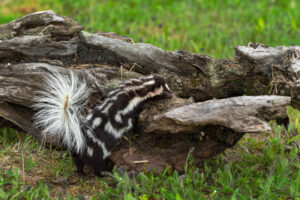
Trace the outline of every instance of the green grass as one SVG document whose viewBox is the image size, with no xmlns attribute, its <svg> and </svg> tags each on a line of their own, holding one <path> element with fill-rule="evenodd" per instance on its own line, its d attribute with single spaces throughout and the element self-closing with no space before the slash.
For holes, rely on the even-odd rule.
<svg viewBox="0 0 300 200">
<path fill-rule="evenodd" d="M 293 199 L 300 198 L 300 187 L 299 136 L 300 130 L 298 110 L 288 108 L 288 113 L 291 120 L 288 130 L 272 121 L 273 131 L 269 133 L 245 136 L 233 149 L 229 149 L 215 159 L 206 161 L 203 168 L 196 168 L 193 162 L 193 158 L 189 157 L 185 173 L 181 175 L 176 172 L 166 171 L 162 174 L 156 176 L 151 173 L 140 173 L 136 178 L 130 179 L 126 173 L 120 175 L 115 171 L 108 178 L 100 179 L 90 176 L 81 178 L 75 175 L 72 161 L 67 152 L 45 148 L 30 137 L 11 129 L 0 128 L 0 199 L 48 199 L 59 198 L 72 199 L 83 195 L 89 198 L 98 199 L 137 199 L 141 200 L 154 199 Z M 204 54 L 219 58 L 233 57 L 233 45 L 246 45 L 251 41 L 263 43 L 271 46 L 300 44 L 300 2 L 296 0 L 272 0 L 268 1 L 252 0 L 234 0 L 230 1 L 204 0 L 187 1 L 160 0 L 142 1 L 134 0 L 130 1 L 64 0 L 3 0 L 0 5 L 0 24 L 5 23 L 31 12 L 48 9 L 52 9 L 59 14 L 75 18 L 80 24 L 85 26 L 87 31 L 94 32 L 100 31 L 113 32 L 133 38 L 135 42 L 147 42 L 167 50 L 174 50 L 181 49 Z"/>
<path fill-rule="evenodd" d="M 69 199 L 85 196 L 94 199 L 135 199 L 139 200 L 158 199 L 172 200 L 177 199 L 294 199 L 300 195 L 300 164 L 299 155 L 300 111 L 288 107 L 287 111 L 290 118 L 290 124 L 287 130 L 274 122 L 270 122 L 273 128 L 272 132 L 255 135 L 247 135 L 233 149 L 229 149 L 215 159 L 205 161 L 203 168 L 197 168 L 194 164 L 192 156 L 189 157 L 184 174 L 179 174 L 175 171 L 166 171 L 158 176 L 151 173 L 140 173 L 135 177 L 130 179 L 127 173 L 120 174 L 115 170 L 107 178 L 99 179 L 91 175 L 87 177 L 78 177 L 74 172 L 75 168 L 67 152 L 45 148 L 30 137 L 17 132 L 11 129 L 3 129 L 0 133 L 0 161 L 1 165 L 0 182 L 0 199 L 50 199 L 62 197 Z"/>
<path fill-rule="evenodd" d="M 205 161 L 204 169 L 195 168 L 191 158 L 184 175 L 180 175 L 176 172 L 166 172 L 158 176 L 151 174 L 140 173 L 135 179 L 130 179 L 127 174 L 121 176 L 115 172 L 111 179 L 114 183 L 113 187 L 106 189 L 104 194 L 99 195 L 100 198 L 130 199 L 292 199 L 300 196 L 300 176 L 299 145 L 295 141 L 300 132 L 298 121 L 300 117 L 300 112 L 289 107 L 288 110 L 291 121 L 288 132 L 283 126 L 279 126 L 274 122 L 272 122 L 274 136 L 267 139 L 266 144 L 258 140 L 251 138 L 247 138 L 238 144 L 235 161 L 229 161 L 225 154 L 220 155 L 217 159 Z"/>
<path fill-rule="evenodd" d="M 148 1 L 136 0 L 126 1 L 70 0 L 5 0 L 5 4 L 0 5 L 0 12 L 4 13 L 0 16 L 0 23 L 8 22 L 18 16 L 22 16 L 26 13 L 44 9 L 52 9 L 59 14 L 69 16 L 74 18 L 81 24 L 85 26 L 87 31 L 95 32 L 100 31 L 113 32 L 133 38 L 135 42 L 143 42 L 150 43 L 167 50 L 173 50 L 182 49 L 204 54 L 220 58 L 224 58 L 233 57 L 233 45 L 246 45 L 250 42 L 257 42 L 272 46 L 277 45 L 294 45 L 300 43 L 300 2 L 297 0 L 271 0 L 267 1 L 255 0 L 184 0 L 154 0 Z"/>
</svg>

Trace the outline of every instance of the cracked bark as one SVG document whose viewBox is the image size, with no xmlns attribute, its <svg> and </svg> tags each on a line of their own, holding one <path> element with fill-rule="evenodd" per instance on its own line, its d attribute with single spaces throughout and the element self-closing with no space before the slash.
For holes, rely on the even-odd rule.
<svg viewBox="0 0 300 200">
<path fill-rule="evenodd" d="M 13 123 L 28 133 L 41 140 L 39 130 L 32 126 L 32 116 L 34 112 L 31 108 L 34 92 L 40 89 L 44 76 L 51 71 L 66 73 L 70 70 L 74 70 L 85 76 L 93 92 L 89 100 L 89 108 L 101 101 L 120 81 L 135 77 L 139 77 L 151 74 L 156 74 L 164 78 L 175 93 L 177 97 L 169 101 L 162 101 L 149 104 L 139 117 L 139 122 L 136 132 L 139 136 L 129 144 L 126 140 L 122 140 L 110 158 L 119 166 L 139 171 L 157 169 L 158 173 L 168 167 L 182 171 L 185 165 L 186 157 L 190 149 L 194 147 L 193 155 L 198 162 L 204 159 L 210 158 L 236 143 L 245 132 L 260 132 L 269 130 L 268 120 L 286 118 L 285 106 L 292 104 L 295 108 L 300 108 L 300 46 L 293 46 L 269 47 L 259 44 L 251 43 L 247 46 L 236 46 L 234 59 L 215 59 L 211 57 L 180 50 L 173 52 L 163 50 L 150 44 L 134 43 L 132 39 L 112 33 L 105 33 L 101 32 L 94 34 L 83 31 L 83 27 L 71 18 L 60 16 L 50 10 L 30 14 L 21 18 L 0 26 L 0 117 Z M 55 143 L 55 138 L 47 138 L 47 142 Z"/>
</svg>

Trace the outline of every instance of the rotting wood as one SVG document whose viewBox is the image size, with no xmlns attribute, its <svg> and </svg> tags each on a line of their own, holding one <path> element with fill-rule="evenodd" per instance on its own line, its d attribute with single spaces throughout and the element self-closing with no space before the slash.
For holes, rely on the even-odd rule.
<svg viewBox="0 0 300 200">
<path fill-rule="evenodd" d="M 37 62 L 43 63 L 47 62 L 58 63 L 63 67 L 77 66 L 90 67 L 92 71 L 100 64 L 116 72 L 121 67 L 128 70 L 132 70 L 144 75 L 157 73 L 164 77 L 179 97 L 187 98 L 191 96 L 197 101 L 202 101 L 214 98 L 223 98 L 242 95 L 253 95 L 270 94 L 291 96 L 291 90 L 296 91 L 293 102 L 299 102 L 297 81 L 300 73 L 299 46 L 283 47 L 268 47 L 258 44 L 250 43 L 247 47 L 239 46 L 235 47 L 235 60 L 225 59 L 215 59 L 211 57 L 180 50 L 175 52 L 165 51 L 150 44 L 126 42 L 118 37 L 104 34 L 92 34 L 81 31 L 83 27 L 70 18 L 57 16 L 52 10 L 29 15 L 17 20 L 8 24 L 0 26 L 0 55 L 1 63 L 5 64 Z M 47 20 L 43 20 L 45 16 Z"/>
<path fill-rule="evenodd" d="M 82 31 L 83 27 L 71 18 L 60 16 L 50 10 L 30 14 L 21 18 L 0 26 L 0 102 L 0 116 L 14 123 L 28 133 L 40 138 L 38 131 L 32 125 L 31 115 L 35 112 L 31 109 L 34 92 L 40 89 L 44 74 L 55 71 L 66 74 L 69 70 L 75 70 L 86 78 L 93 91 L 88 108 L 102 101 L 103 97 L 122 80 L 139 77 L 151 74 L 156 74 L 163 77 L 178 97 L 168 101 L 162 101 L 149 104 L 139 117 L 139 125 L 135 132 L 140 133 L 129 149 L 129 142 L 125 140 L 121 142 L 110 158 L 119 166 L 139 171 L 156 169 L 160 172 L 167 167 L 182 171 L 185 165 L 186 157 L 191 147 L 195 147 L 194 155 L 197 161 L 209 158 L 223 151 L 236 143 L 245 132 L 257 132 L 269 130 L 268 120 L 286 117 L 285 106 L 291 104 L 295 107 L 300 108 L 300 46 L 280 47 L 268 47 L 261 44 L 250 43 L 246 46 L 235 46 L 235 59 L 216 59 L 203 55 L 180 50 L 173 52 L 163 50 L 150 44 L 135 43 L 132 39 L 110 33 L 101 32 L 94 34 Z M 242 95 L 282 95 L 278 96 L 238 97 Z M 131 162 L 149 160 L 147 164 Z M 255 103 L 247 98 L 256 99 Z M 250 107 L 247 101 L 254 103 Z M 200 105 L 205 106 L 200 109 Z"/>
</svg>

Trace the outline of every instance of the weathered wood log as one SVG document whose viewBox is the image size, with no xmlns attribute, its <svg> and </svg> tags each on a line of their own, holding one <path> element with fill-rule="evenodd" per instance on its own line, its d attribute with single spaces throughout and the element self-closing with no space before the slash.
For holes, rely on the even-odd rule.
<svg viewBox="0 0 300 200">
<path fill-rule="evenodd" d="M 109 37 L 105 34 L 91 34 L 81 31 L 83 27 L 70 18 L 58 16 L 52 10 L 29 15 L 0 27 L 0 55 L 1 63 L 20 63 L 36 62 L 45 63 L 49 62 L 58 64 L 65 68 L 73 65 L 77 66 L 81 64 L 83 68 L 90 67 L 98 68 L 95 64 L 107 65 L 114 70 L 122 68 L 135 71 L 144 75 L 152 73 L 158 73 L 166 78 L 177 95 L 181 97 L 192 97 L 197 101 L 202 101 L 214 98 L 222 98 L 243 95 L 274 94 L 290 96 L 291 90 L 299 79 L 299 46 L 291 47 L 267 47 L 257 44 L 250 44 L 246 47 L 239 46 L 235 48 L 235 60 L 223 59 L 218 60 L 207 56 L 184 51 L 168 52 L 149 44 L 137 43 L 128 43 L 123 40 Z"/>
<path fill-rule="evenodd" d="M 175 169 L 181 172 L 184 171 L 185 162 L 191 148 L 194 148 L 193 156 L 197 162 L 209 158 L 222 152 L 227 148 L 234 145 L 245 133 L 270 131 L 272 129 L 267 122 L 274 119 L 286 117 L 286 106 L 290 104 L 290 97 L 276 96 L 246 96 L 207 101 L 196 103 L 192 103 L 187 100 L 175 98 L 148 107 L 140 116 L 140 123 L 142 128 L 132 148 L 126 142 L 121 144 L 111 157 L 114 162 L 119 166 L 124 166 L 127 170 L 148 171 L 152 171 L 154 167 L 160 173 L 167 167 Z M 135 162 L 138 161 L 147 161 L 146 166 L 144 162 Z"/>
<path fill-rule="evenodd" d="M 243 133 L 261 132 L 270 131 L 271 127 L 267 122 L 274 119 L 286 117 L 286 106 L 290 104 L 291 98 L 289 97 L 269 95 L 271 96 L 245 96 L 222 99 L 211 100 L 203 102 L 194 103 L 189 105 L 181 106 L 177 108 L 173 107 L 170 111 L 166 112 L 161 115 L 153 115 L 154 113 L 147 115 L 152 116 L 153 122 L 150 127 L 144 127 L 145 132 L 149 133 L 154 132 L 160 132 L 168 130 L 170 121 L 174 122 L 178 127 L 174 128 L 170 133 L 192 132 L 191 128 L 195 130 L 200 126 L 213 125 L 223 126 L 230 129 L 234 132 Z M 165 128 L 164 124 L 168 124 Z M 187 131 L 183 128 L 187 128 Z"/>
<path fill-rule="evenodd" d="M 245 132 L 259 132 L 269 130 L 268 120 L 286 117 L 284 108 L 291 103 L 296 107 L 300 108 L 300 47 L 268 47 L 258 44 L 250 43 L 247 47 L 241 46 L 235 47 L 235 60 L 225 59 L 215 59 L 208 56 L 182 51 L 171 52 L 163 50 L 150 44 L 135 43 L 129 38 L 120 36 L 110 33 L 99 33 L 93 34 L 82 31 L 83 27 L 71 18 L 59 16 L 52 11 L 34 13 L 0 26 L 0 116 L 14 123 L 25 131 L 40 139 L 39 131 L 33 127 L 31 117 L 34 112 L 31 108 L 33 103 L 32 98 L 35 91 L 40 90 L 44 75 L 52 71 L 66 73 L 70 70 L 75 70 L 85 76 L 93 92 L 89 100 L 90 104 L 87 109 L 102 101 L 103 97 L 120 82 L 127 79 L 152 74 L 156 74 L 165 78 L 171 88 L 179 98 L 175 98 L 170 101 L 162 101 L 147 105 L 147 109 L 140 114 L 138 132 L 142 133 L 129 145 L 124 139 L 110 158 L 118 165 L 128 169 L 143 170 L 150 170 L 154 168 L 161 172 L 166 166 L 182 171 L 185 164 L 185 160 L 190 148 L 196 146 L 195 156 L 198 161 L 211 157 L 221 152 L 226 148 L 235 144 Z M 268 94 L 289 96 L 288 97 L 270 96 L 229 98 L 244 95 L 266 95 Z M 209 100 L 213 98 L 227 98 L 223 100 Z M 148 160 L 147 164 L 135 161 Z M 197 103 L 193 103 L 207 100 L 211 101 Z M 54 142 L 52 137 L 49 141 Z"/>
</svg>

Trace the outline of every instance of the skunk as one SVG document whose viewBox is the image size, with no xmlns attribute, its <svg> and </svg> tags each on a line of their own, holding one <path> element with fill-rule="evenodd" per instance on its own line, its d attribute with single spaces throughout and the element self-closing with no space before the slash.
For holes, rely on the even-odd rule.
<svg viewBox="0 0 300 200">
<path fill-rule="evenodd" d="M 151 76 L 138 79 L 134 79 L 128 80 L 122 83 L 114 90 L 109 93 L 107 97 L 101 104 L 96 106 L 88 113 L 86 118 L 83 117 L 84 109 L 87 103 L 87 100 L 91 92 L 88 88 L 86 81 L 73 72 L 67 75 L 58 73 L 51 74 L 46 77 L 42 92 L 38 91 L 34 99 L 35 103 L 33 107 L 38 110 L 34 117 L 34 123 L 36 127 L 40 128 L 43 135 L 45 136 L 49 135 L 61 139 L 63 144 L 67 147 L 77 168 L 77 174 L 84 174 L 83 169 L 85 165 L 91 166 L 96 176 L 102 176 L 102 172 L 108 170 L 108 157 L 111 153 L 117 141 L 121 139 L 122 135 L 130 131 L 134 125 L 134 119 L 139 115 L 141 104 L 151 99 L 171 98 L 173 94 L 163 79 L 157 76 Z"/>
</svg>

